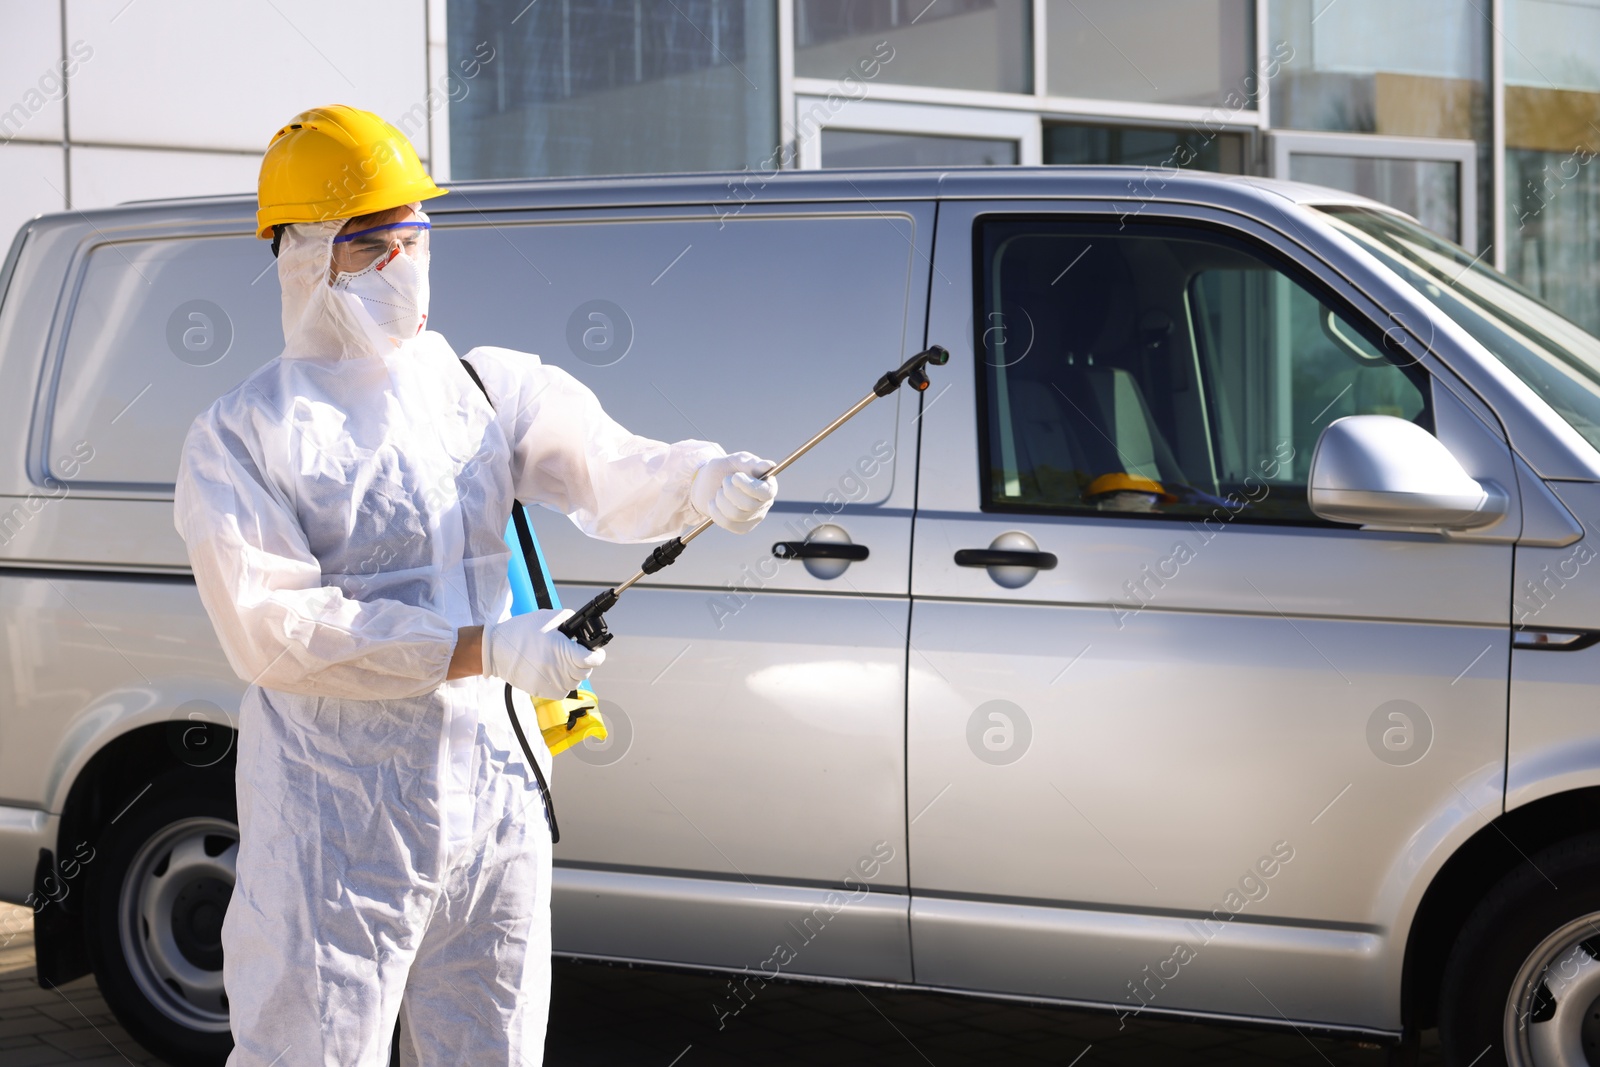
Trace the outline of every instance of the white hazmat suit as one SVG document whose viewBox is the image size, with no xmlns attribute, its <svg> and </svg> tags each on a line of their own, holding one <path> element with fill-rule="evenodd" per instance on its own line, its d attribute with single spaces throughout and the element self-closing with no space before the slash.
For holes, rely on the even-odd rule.
<svg viewBox="0 0 1600 1067">
<path fill-rule="evenodd" d="M 250 683 L 240 713 L 237 788 L 241 833 L 237 881 L 222 933 L 235 1046 L 230 1065 L 383 1065 L 397 1014 L 404 1011 L 405 1059 L 423 1064 L 536 1065 L 542 1058 L 549 994 L 551 840 L 537 786 L 507 721 L 501 680 L 481 676 L 445 681 L 459 628 L 495 622 L 509 613 L 508 552 L 502 539 L 514 497 L 564 513 L 590 535 L 626 543 L 677 535 L 702 517 L 689 500 L 697 468 L 724 452 L 706 442 L 661 443 L 626 433 L 577 380 L 529 355 L 485 347 L 467 354 L 495 401 L 492 410 L 440 334 L 424 332 L 402 344 L 385 337 L 355 295 L 328 285 L 334 222 L 289 226 L 279 261 L 286 349 L 196 420 L 185 443 L 176 492 L 175 522 L 188 547 L 197 586 L 231 666 Z M 546 777 L 551 755 L 536 746 Z"/>
</svg>

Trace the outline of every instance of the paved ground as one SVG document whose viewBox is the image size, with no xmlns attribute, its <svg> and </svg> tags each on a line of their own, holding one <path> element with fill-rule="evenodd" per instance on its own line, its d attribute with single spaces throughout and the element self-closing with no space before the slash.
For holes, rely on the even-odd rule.
<svg viewBox="0 0 1600 1067">
<path fill-rule="evenodd" d="M 731 1006 L 724 978 L 558 960 L 546 1062 L 551 1067 L 642 1065 L 646 1067 L 695 1067 L 871 1064 L 875 1067 L 947 1067 L 997 1063 L 1092 1067 L 1108 1065 L 1179 1067 L 1277 1067 L 1381 1067 L 1389 1061 L 1384 1050 L 1351 1042 L 1278 1031 L 1137 1019 L 1120 1029 L 1115 1015 L 841 986 L 769 984 L 719 1030 L 714 1004 Z M 113 1021 L 90 977 L 50 992 L 34 982 L 32 940 L 25 930 L 0 949 L 0 1067 L 73 1063 L 110 1067 L 165 1067 L 162 1062 L 138 1047 Z M 1419 1065 L 1430 1067 L 1440 1062 L 1432 1040 L 1425 1040 Z M 0 930 L 10 929 L 13 909 L 0 904 Z"/>
<path fill-rule="evenodd" d="M 713 1003 L 730 1004 L 726 978 L 658 972 L 592 963 L 563 962 L 558 962 L 546 1063 L 554 1067 L 631 1064 L 659 1067 L 722 1067 L 726 1065 L 874 1065 L 878 1067 L 958 1067 L 977 1064 L 1158 1067 L 1306 1065 L 1312 1067 L 1388 1064 L 1388 1051 L 1347 1041 L 1307 1037 L 1296 1032 L 1130 1019 L 1122 1030 L 1114 1014 L 981 1001 L 962 997 L 884 991 L 864 987 L 773 984 L 764 988 L 719 1031 Z M 587 1008 L 604 1012 L 605 1022 L 591 1028 L 561 1022 Z M 1417 1062 L 1424 1067 L 1441 1063 L 1431 1033 Z"/>
<path fill-rule="evenodd" d="M 0 904 L 0 1064 L 4 1067 L 32 1067 L 49 1064 L 92 1064 L 98 1067 L 164 1067 L 163 1063 L 136 1046 L 115 1022 L 91 978 L 81 979 L 53 991 L 39 988 L 34 976 L 34 955 L 30 927 L 22 927 L 24 932 L 14 937 L 9 935 L 28 914 L 25 909 Z"/>
</svg>

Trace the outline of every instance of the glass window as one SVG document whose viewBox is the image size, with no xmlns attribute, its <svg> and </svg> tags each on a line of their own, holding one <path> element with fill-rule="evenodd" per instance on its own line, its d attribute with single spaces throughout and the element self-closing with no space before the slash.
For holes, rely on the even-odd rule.
<svg viewBox="0 0 1600 1067">
<path fill-rule="evenodd" d="M 1270 119 L 1275 128 L 1477 141 L 1474 198 L 1477 216 L 1470 227 L 1439 229 L 1449 237 L 1475 232 L 1486 248 L 1493 230 L 1491 193 L 1488 6 L 1482 0 L 1269 0 L 1270 54 L 1279 61 L 1270 85 Z M 1440 166 L 1420 161 L 1366 163 L 1310 162 L 1310 168 L 1368 168 L 1369 175 L 1331 173 L 1325 184 L 1373 196 L 1365 184 L 1396 190 L 1400 199 L 1377 198 L 1408 211 L 1407 198 L 1423 204 L 1448 177 Z"/>
<path fill-rule="evenodd" d="M 1046 10 L 1047 88 L 1050 95 L 1156 103 L 1222 107 L 1240 110 L 1254 107 L 1254 4 L 1243 0 L 1048 0 Z"/>
<path fill-rule="evenodd" d="M 829 79 L 855 79 L 944 88 L 1032 93 L 1030 3 L 1026 0 L 794 0 L 795 72 L 798 76 Z"/>
<path fill-rule="evenodd" d="M 1048 164 L 1141 165 L 1157 167 L 1181 167 L 1225 173 L 1244 173 L 1244 138 L 1241 134 L 1168 129 L 1058 123 L 1045 125 L 1043 143 L 1043 161 Z"/>
<path fill-rule="evenodd" d="M 945 166 L 1017 164 L 1019 146 L 1015 140 L 843 130 L 823 128 L 821 143 L 822 166 L 831 167 Z"/>
<path fill-rule="evenodd" d="M 1284 128 L 1470 139 L 1487 137 L 1488 25 L 1477 0 L 1270 0 L 1269 11 L 1272 54 L 1283 59 L 1270 91 L 1272 125 Z"/>
<path fill-rule="evenodd" d="M 677 0 L 673 3 L 567 0 L 530 4 L 523 0 L 449 0 L 451 168 L 456 179 L 697 171 L 778 165 L 776 23 L 772 5 L 764 0 Z"/>
<path fill-rule="evenodd" d="M 1005 220 L 984 223 L 978 236 L 984 283 L 979 318 L 987 428 L 987 508 L 1203 518 L 1220 513 L 1228 520 L 1316 521 L 1306 502 L 1305 484 L 1316 440 L 1330 421 L 1351 414 L 1389 414 L 1430 427 L 1423 371 L 1389 362 L 1370 327 L 1334 309 L 1311 285 L 1242 241 L 1213 231 L 1155 224 Z"/>
<path fill-rule="evenodd" d="M 1504 76 L 1508 86 L 1532 86 L 1559 90 L 1600 91 L 1600 54 L 1596 53 L 1592 43 L 1600 36 L 1600 5 L 1593 0 L 1503 0 L 1507 45 Z"/>
<path fill-rule="evenodd" d="M 129 242 L 101 245 L 90 253 L 72 312 L 55 397 L 47 454 L 53 460 L 85 441 L 95 459 L 83 469 L 83 480 L 132 488 L 166 489 L 174 483 L 182 443 L 193 418 L 282 349 L 280 291 L 267 242 L 232 237 Z"/>
<path fill-rule="evenodd" d="M 479 345 L 508 345 L 568 371 L 595 391 L 608 414 L 635 433 L 669 441 L 690 438 L 722 442 L 766 456 L 784 456 L 816 432 L 818 422 L 857 400 L 879 365 L 899 360 L 912 315 L 920 330 L 922 306 L 911 298 L 915 265 L 923 262 L 913 247 L 914 221 L 885 203 L 870 213 L 772 219 L 730 208 L 721 216 L 702 209 L 691 219 L 573 219 L 540 223 L 457 225 L 434 213 L 430 325 L 445 335 L 459 354 Z M 786 501 L 870 503 L 886 498 L 894 477 L 893 448 L 899 401 L 885 401 L 853 419 L 782 476 Z M 770 403 L 730 404 L 731 392 L 755 381 L 781 399 Z"/>
<path fill-rule="evenodd" d="M 1390 205 L 1417 218 L 1435 232 L 1457 241 L 1461 240 L 1460 164 L 1448 161 L 1294 152 L 1290 155 L 1289 179 L 1352 192 Z"/>
<path fill-rule="evenodd" d="M 1460 325 L 1529 386 L 1590 443 L 1600 450 L 1600 340 L 1540 301 L 1534 295 L 1463 251 L 1400 217 L 1362 208 L 1324 208 L 1339 227 L 1369 250 Z"/>
<path fill-rule="evenodd" d="M 1505 184 L 1508 203 L 1506 221 L 1506 270 L 1529 290 L 1591 332 L 1600 332 L 1600 178 L 1591 162 L 1600 151 L 1600 135 L 1590 132 L 1566 148 L 1554 151 L 1508 147 L 1506 153 Z M 1592 115 L 1600 123 L 1600 94 L 1596 94 Z"/>
<path fill-rule="evenodd" d="M 1600 332 L 1600 179 L 1592 162 L 1600 150 L 1600 56 L 1592 45 L 1600 36 L 1600 4 L 1552 0 L 1505 0 L 1506 210 L 1506 271 L 1538 296 L 1591 332 Z"/>
</svg>

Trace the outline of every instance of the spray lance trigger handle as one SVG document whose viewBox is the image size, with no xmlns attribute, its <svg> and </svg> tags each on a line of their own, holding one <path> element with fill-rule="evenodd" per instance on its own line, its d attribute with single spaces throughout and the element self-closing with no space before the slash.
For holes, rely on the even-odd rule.
<svg viewBox="0 0 1600 1067">
<path fill-rule="evenodd" d="M 613 635 L 605 624 L 604 615 L 619 601 L 619 593 L 613 588 L 598 594 L 558 628 L 561 633 L 581 645 L 592 650 L 602 647 L 612 639 Z M 672 564 L 685 549 L 686 544 L 682 537 L 676 537 L 654 548 L 641 568 L 642 574 L 653 574 Z"/>
<path fill-rule="evenodd" d="M 613 635 L 606 626 L 604 614 L 618 603 L 618 595 L 615 589 L 608 589 L 597 595 L 565 621 L 558 629 L 566 637 L 591 650 L 601 648 L 611 640 Z"/>
<path fill-rule="evenodd" d="M 925 370 L 927 364 L 941 366 L 949 362 L 950 354 L 943 346 L 934 345 L 910 358 L 897 369 L 885 373 L 874 386 L 873 391 L 878 398 L 885 397 L 894 392 L 902 382 L 908 382 L 919 392 L 927 389 L 930 383 Z"/>
</svg>

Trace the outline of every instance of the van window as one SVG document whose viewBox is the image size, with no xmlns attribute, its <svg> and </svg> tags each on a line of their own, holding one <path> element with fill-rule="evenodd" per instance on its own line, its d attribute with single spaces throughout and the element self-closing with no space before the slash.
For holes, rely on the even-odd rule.
<svg viewBox="0 0 1600 1067">
<path fill-rule="evenodd" d="M 911 218 L 893 213 L 801 218 L 723 218 L 456 226 L 441 212 L 432 240 L 430 328 L 439 330 L 460 354 L 480 344 L 533 352 L 593 387 L 608 412 L 632 431 L 666 440 L 694 437 L 780 459 L 869 390 L 878 375 L 903 359 L 913 259 Z M 122 488 L 169 489 L 191 419 L 282 349 L 279 290 L 266 242 L 230 237 L 126 242 L 98 246 L 88 258 L 67 335 L 45 455 L 66 454 L 78 440 L 94 446 L 93 482 Z M 874 404 L 783 476 L 783 496 L 792 501 L 876 502 L 888 497 L 895 465 L 884 458 L 894 439 L 899 397 Z"/>
<path fill-rule="evenodd" d="M 430 327 L 441 331 L 460 354 L 477 345 L 496 345 L 537 354 L 591 386 L 610 415 L 635 432 L 667 441 L 694 437 L 779 460 L 869 391 L 879 374 L 903 360 L 909 320 L 921 334 L 922 304 L 911 302 L 910 279 L 917 265 L 912 218 L 897 213 L 767 217 L 745 214 L 721 219 L 707 210 L 704 217 L 559 221 L 505 224 L 453 224 L 445 213 L 433 214 Z M 784 500 L 876 503 L 888 497 L 893 477 L 892 450 L 899 395 L 869 408 L 780 477 Z"/>
<path fill-rule="evenodd" d="M 1361 207 L 1321 207 L 1338 226 L 1457 323 L 1545 401 L 1593 447 L 1600 449 L 1600 339 L 1500 272 L 1481 264 L 1482 255 L 1474 256 L 1394 213 Z"/>
<path fill-rule="evenodd" d="M 95 247 L 87 257 L 66 333 L 45 454 L 51 457 L 68 454 L 77 442 L 88 442 L 95 458 L 77 484 L 92 483 L 126 489 L 171 490 L 183 441 L 192 419 L 282 349 L 279 288 L 268 243 L 248 236 L 109 242 Z"/>
<path fill-rule="evenodd" d="M 1222 513 L 1231 520 L 1316 522 L 1305 497 L 1309 465 L 1319 434 L 1333 420 L 1352 414 L 1392 414 L 1431 429 L 1424 371 L 1389 359 L 1377 332 L 1332 305 L 1311 282 L 1243 241 L 1212 230 L 1167 225 L 1007 221 L 982 223 L 978 239 L 983 281 L 978 322 L 986 423 L 987 509 L 1198 518 Z"/>
</svg>

